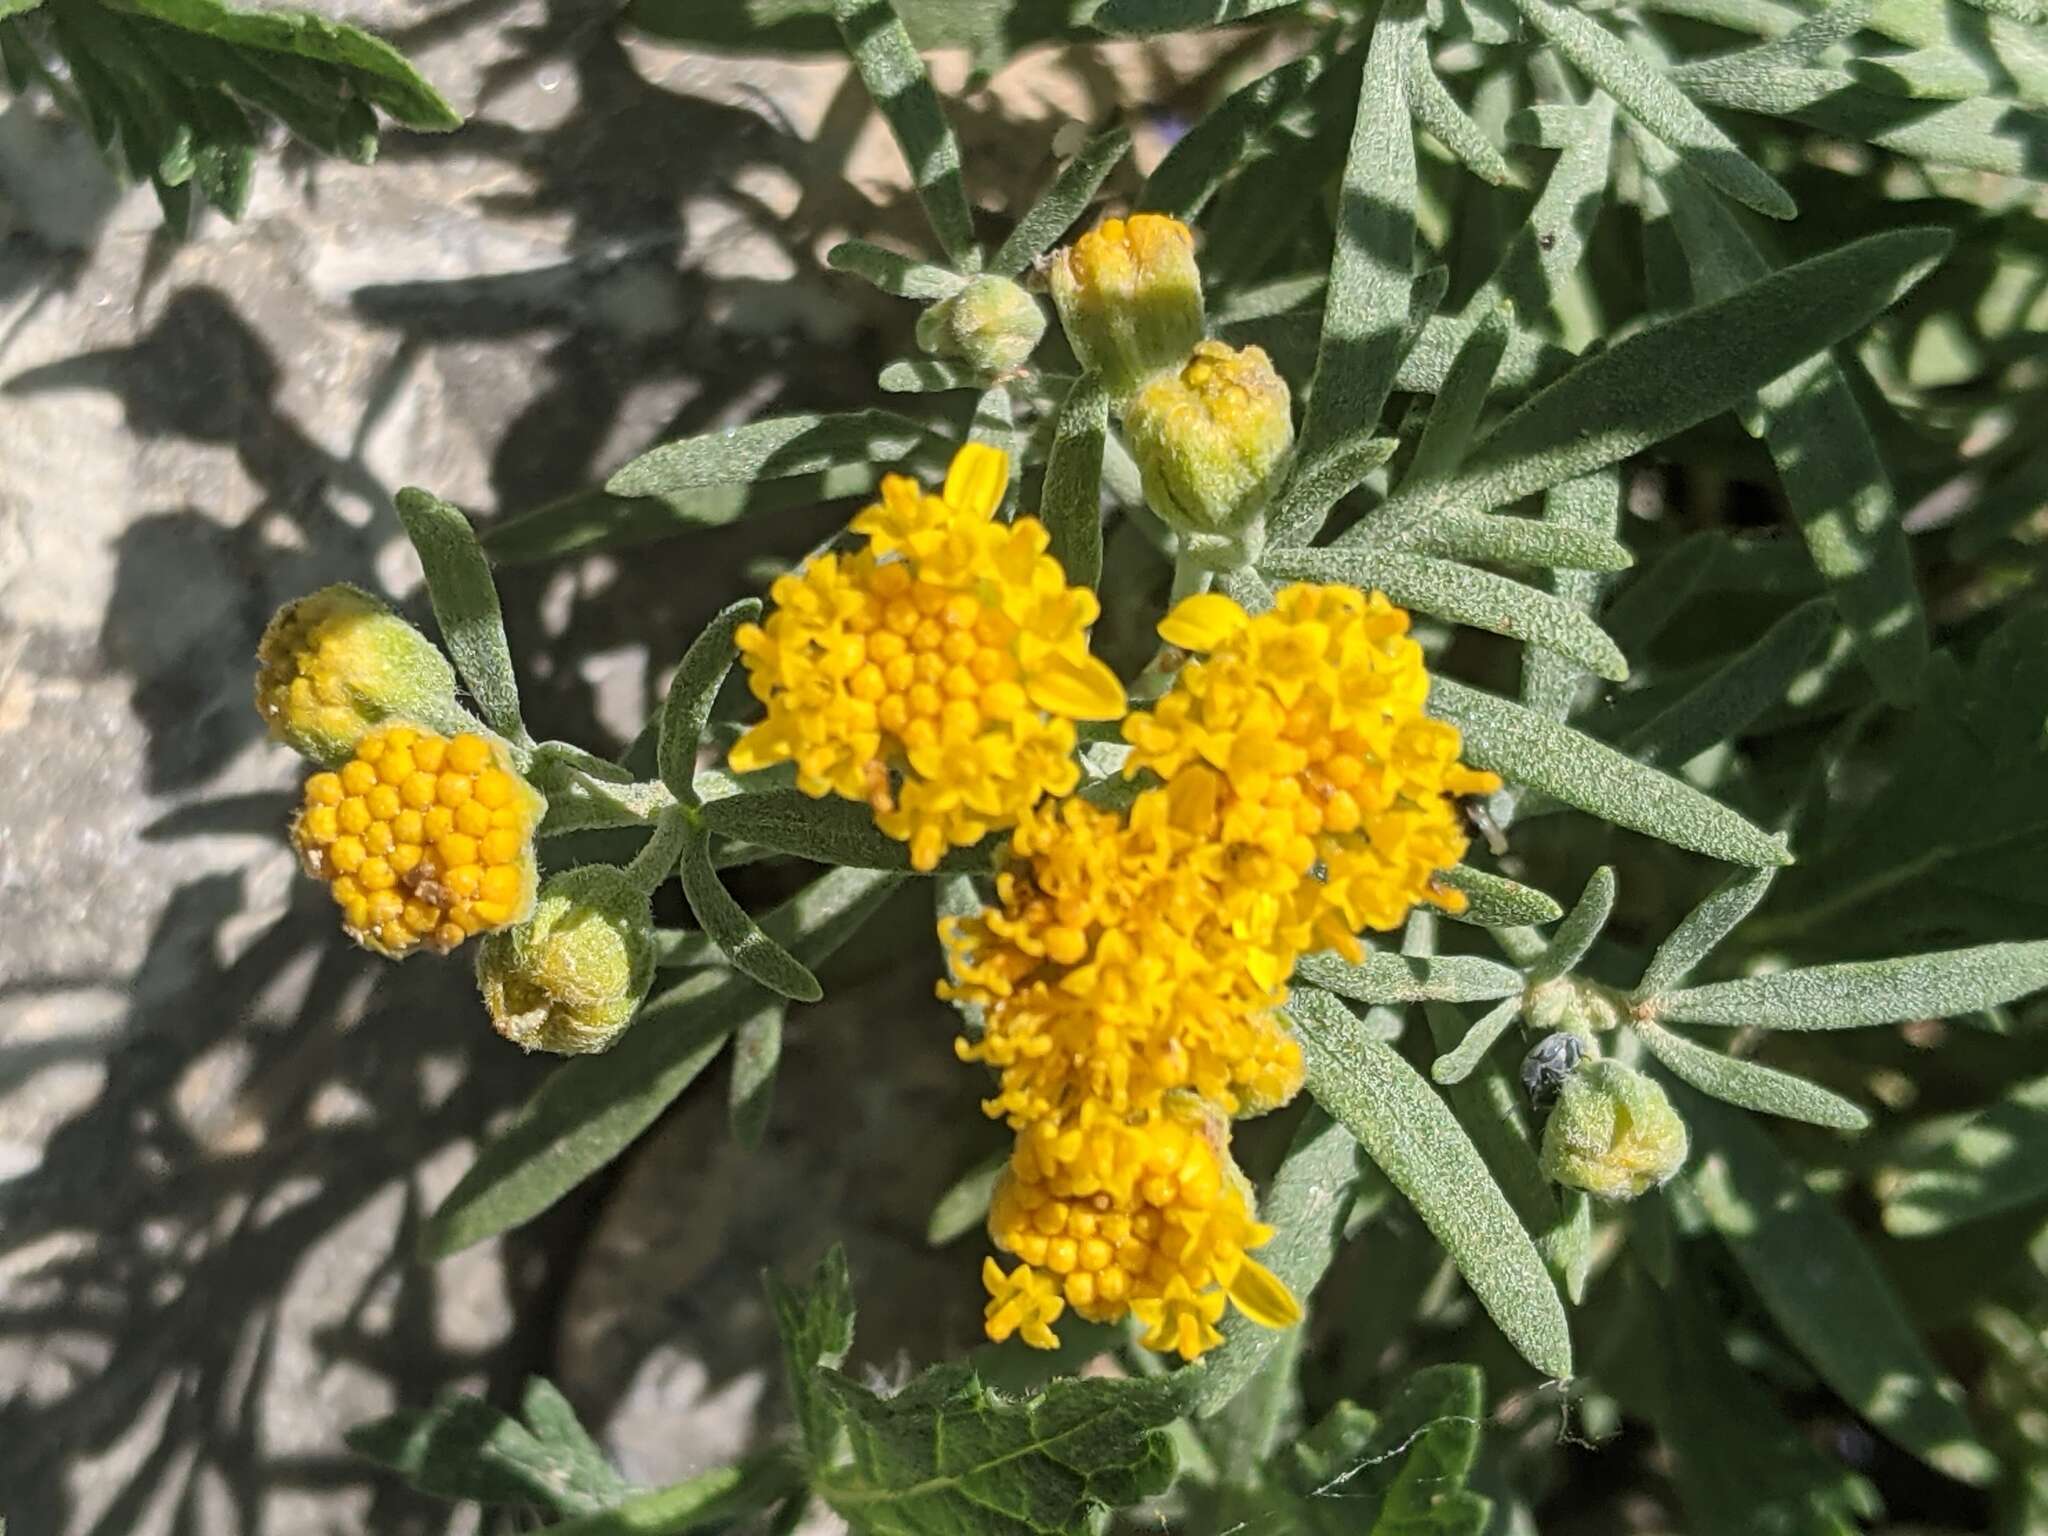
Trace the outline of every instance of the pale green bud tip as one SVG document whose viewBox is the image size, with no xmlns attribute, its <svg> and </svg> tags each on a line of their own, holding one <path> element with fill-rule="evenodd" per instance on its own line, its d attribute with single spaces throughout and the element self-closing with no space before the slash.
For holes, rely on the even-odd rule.
<svg viewBox="0 0 2048 1536">
<path fill-rule="evenodd" d="M 1015 282 L 1002 277 L 988 275 L 971 280 L 959 293 L 930 307 L 920 318 L 916 333 L 919 345 L 932 355 L 960 359 L 984 375 L 1000 374 L 1021 366 L 1031 355 L 1044 335 L 1047 321 L 1040 303 Z"/>
<path fill-rule="evenodd" d="M 1289 391 L 1263 351 L 1255 346 L 1239 350 L 1217 341 L 1198 342 L 1179 369 L 1156 376 L 1132 401 L 1123 423 L 1140 471 L 1147 503 L 1168 524 L 1183 534 L 1239 539 L 1257 526 L 1284 470 L 1293 439 Z"/>
<path fill-rule="evenodd" d="M 1657 1082 L 1618 1062 L 1603 1060 L 1582 1063 L 1564 1084 L 1544 1132 L 1541 1158 L 1545 1173 L 1556 1182 L 1608 1200 L 1631 1200 L 1672 1177 L 1684 1164 L 1690 1143 L 1686 1126 Z"/>
<path fill-rule="evenodd" d="M 339 583 L 285 605 L 274 615 L 259 643 L 254 702 L 274 738 L 323 766 L 336 767 L 349 759 L 364 736 L 385 721 L 403 720 L 450 736 L 474 724 L 457 704 L 455 675 L 447 659 L 428 639 L 368 592 Z"/>
<path fill-rule="evenodd" d="M 530 1051 L 537 1049 L 565 1055 L 600 1052 L 612 1045 L 634 1016 L 651 986 L 654 964 L 653 927 L 648 898 L 615 867 L 591 864 L 550 878 L 541 889 L 532 915 L 525 923 L 487 936 L 478 952 L 477 971 L 480 990 L 497 1032 Z"/>
<path fill-rule="evenodd" d="M 1127 219 L 1110 218 L 1053 256 L 1048 271 L 1049 286 L 1069 341 L 1082 365 L 1098 372 L 1112 401 L 1121 408 L 1153 374 L 1176 366 L 1203 337 L 1204 316 L 1200 274 L 1194 258 L 1192 234 L 1184 223 L 1161 214 L 1135 213 Z"/>
<path fill-rule="evenodd" d="M 1531 990 L 1524 1007 L 1531 1026 L 1546 1032 L 1563 1031 L 1590 1042 L 1597 1033 L 1613 1029 L 1622 1022 L 1623 1008 L 1613 992 L 1597 983 L 1568 975 L 1552 979 Z"/>
</svg>

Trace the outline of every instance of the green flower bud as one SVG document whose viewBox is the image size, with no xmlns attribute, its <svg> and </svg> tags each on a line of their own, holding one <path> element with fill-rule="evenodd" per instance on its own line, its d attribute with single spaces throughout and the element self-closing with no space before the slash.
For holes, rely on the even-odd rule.
<svg viewBox="0 0 2048 1536">
<path fill-rule="evenodd" d="M 961 359 L 983 375 L 997 375 L 1019 367 L 1030 357 L 1045 333 L 1046 321 L 1041 304 L 1014 281 L 987 274 L 972 280 L 958 293 L 929 307 L 918 320 L 917 339 L 919 346 L 935 356 Z"/>
<path fill-rule="evenodd" d="M 1099 371 L 1111 401 L 1120 409 L 1153 374 L 1177 365 L 1203 336 L 1204 316 L 1200 275 L 1193 254 L 1193 237 L 1186 225 L 1165 215 L 1138 212 L 1127 219 L 1110 218 L 1053 257 L 1047 271 L 1051 291 L 1069 342 L 1084 367 Z"/>
<path fill-rule="evenodd" d="M 349 760 L 365 735 L 385 721 L 402 721 L 451 736 L 476 726 L 456 701 L 456 679 L 449 661 L 426 637 L 370 594 L 347 584 L 335 584 L 283 606 L 272 619 L 259 642 L 254 704 L 274 737 L 323 767 L 337 767 Z"/>
<path fill-rule="evenodd" d="M 1685 1162 L 1689 1141 L 1687 1128 L 1657 1082 L 1612 1059 L 1583 1062 L 1564 1084 L 1543 1134 L 1542 1165 L 1546 1174 L 1556 1182 L 1608 1200 L 1631 1200 L 1672 1177 Z"/>
<path fill-rule="evenodd" d="M 1598 983 L 1567 975 L 1545 982 L 1532 990 L 1525 1002 L 1525 1014 L 1532 1027 L 1548 1032 L 1567 1032 L 1590 1044 L 1597 1033 L 1613 1029 L 1622 1022 L 1623 1006 L 1615 993 Z"/>
<path fill-rule="evenodd" d="M 1212 545 L 1218 566 L 1235 566 L 1256 558 L 1263 543 L 1263 515 L 1284 471 L 1293 440 L 1289 390 L 1262 349 L 1253 346 L 1238 350 L 1215 340 L 1198 342 L 1179 369 L 1157 375 L 1133 400 L 1124 418 L 1125 431 L 1138 464 L 1148 505 L 1198 550 Z"/>
<path fill-rule="evenodd" d="M 486 936 L 478 952 L 477 971 L 480 990 L 497 1032 L 530 1051 L 539 1049 L 563 1055 L 601 1052 L 611 1046 L 632 1019 L 651 986 L 654 964 L 653 924 L 648 897 L 614 867 L 589 864 L 550 878 L 542 887 L 532 916 L 521 925 Z"/>
</svg>

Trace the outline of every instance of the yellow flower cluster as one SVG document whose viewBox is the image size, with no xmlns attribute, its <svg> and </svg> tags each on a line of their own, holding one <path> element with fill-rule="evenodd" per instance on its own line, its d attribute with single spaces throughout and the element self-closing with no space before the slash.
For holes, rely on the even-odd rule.
<svg viewBox="0 0 2048 1536">
<path fill-rule="evenodd" d="M 1010 473 L 1002 451 L 970 444 L 955 457 L 940 495 L 928 495 L 906 476 L 885 477 L 880 500 L 850 525 L 866 546 L 851 555 L 826 553 L 773 583 L 767 622 L 743 627 L 736 637 L 752 688 L 768 714 L 733 746 L 729 762 L 740 773 L 793 761 L 801 790 L 867 802 L 883 832 L 909 844 L 912 865 L 928 871 L 949 847 L 971 845 L 993 831 L 1012 826 L 1044 796 L 1069 794 L 1077 782 L 1075 721 L 1117 719 L 1126 706 L 1121 683 L 1087 648 L 1087 631 L 1100 612 L 1093 592 L 1069 585 L 1038 519 L 995 520 Z"/>
<path fill-rule="evenodd" d="M 536 882 L 533 838 L 545 803 L 484 736 L 464 732 L 450 738 L 408 726 L 392 726 L 365 734 L 339 772 L 317 772 L 305 784 L 303 807 L 291 827 L 291 839 L 308 874 L 329 884 L 347 932 L 362 945 L 390 958 L 401 958 L 422 947 L 444 955 L 471 936 L 523 920 L 533 906 Z"/>
</svg>

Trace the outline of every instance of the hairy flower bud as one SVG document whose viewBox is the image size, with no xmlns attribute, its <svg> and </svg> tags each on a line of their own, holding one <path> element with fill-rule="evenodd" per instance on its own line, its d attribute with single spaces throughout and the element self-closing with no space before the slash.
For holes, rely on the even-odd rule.
<svg viewBox="0 0 2048 1536">
<path fill-rule="evenodd" d="M 1178 370 L 1157 375 L 1132 401 L 1123 423 L 1141 473 L 1147 504 L 1168 524 L 1198 544 L 1211 541 L 1225 565 L 1236 565 L 1255 558 L 1263 541 L 1262 518 L 1294 440 L 1289 390 L 1260 347 L 1235 348 L 1207 339 L 1197 344 Z"/>
<path fill-rule="evenodd" d="M 1192 233 L 1182 222 L 1161 214 L 1137 213 L 1126 219 L 1110 218 L 1053 256 L 1048 274 L 1053 297 L 1069 342 L 1084 367 L 1099 371 L 1110 398 L 1120 409 L 1154 373 L 1176 366 L 1202 338 L 1204 317 L 1200 275 L 1194 258 Z"/>
<path fill-rule="evenodd" d="M 1543 1134 L 1542 1168 L 1557 1183 L 1609 1200 L 1631 1200 L 1672 1177 L 1683 1166 L 1689 1146 L 1688 1130 L 1659 1085 L 1636 1070 L 1612 1060 L 1585 1061 L 1565 1080 Z"/>
<path fill-rule="evenodd" d="M 961 359 L 983 375 L 998 375 L 1020 366 L 1030 357 L 1044 335 L 1047 321 L 1039 302 L 1011 279 L 986 274 L 971 281 L 960 292 L 929 307 L 916 325 L 918 346 L 935 356 Z"/>
<path fill-rule="evenodd" d="M 518 926 L 489 935 L 478 949 L 477 972 L 480 990 L 497 1032 L 527 1049 L 572 1055 L 599 1052 L 611 1046 L 638 1010 L 651 985 L 654 965 L 653 926 L 648 897 L 614 867 L 590 864 L 552 877 L 542 887 L 532 917 Z"/>
<path fill-rule="evenodd" d="M 260 640 L 254 704 L 274 737 L 322 766 L 336 767 L 348 760 L 365 734 L 386 720 L 405 720 L 450 735 L 471 724 L 456 701 L 456 679 L 450 663 L 428 639 L 372 595 L 347 584 L 335 584 L 283 606 L 272 619 Z"/>
</svg>

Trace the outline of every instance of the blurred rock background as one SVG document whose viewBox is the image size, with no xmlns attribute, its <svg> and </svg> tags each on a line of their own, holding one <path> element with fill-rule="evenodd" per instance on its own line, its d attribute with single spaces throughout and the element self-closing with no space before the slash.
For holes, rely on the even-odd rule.
<svg viewBox="0 0 2048 1536">
<path fill-rule="evenodd" d="M 634 1479 L 663 1481 L 723 1458 L 772 1430 L 781 1408 L 758 1272 L 848 1242 L 864 1304 L 860 1361 L 883 1373 L 971 1342 L 979 1319 L 973 1246 L 929 1252 L 923 1227 L 934 1196 L 1000 1139 L 973 1112 L 979 1083 L 951 1061 L 948 1016 L 930 1001 L 929 909 L 905 899 L 828 976 L 829 1001 L 796 1017 L 767 1144 L 749 1155 L 727 1133 L 722 1070 L 711 1073 L 620 1167 L 526 1230 L 429 1270 L 410 1257 L 416 1226 L 546 1070 L 489 1035 L 463 961 L 377 965 L 342 943 L 322 892 L 297 877 L 280 840 L 300 768 L 262 738 L 248 700 L 251 657 L 266 616 L 289 596 L 345 578 L 420 610 L 417 569 L 388 509 L 398 487 L 421 483 L 491 520 L 580 489 L 650 442 L 781 411 L 872 403 L 877 366 L 909 351 L 910 309 L 823 269 L 823 250 L 850 233 L 917 246 L 919 226 L 893 146 L 837 60 L 712 57 L 622 35 L 609 8 L 566 0 L 368 1 L 349 13 L 401 45 L 471 121 L 442 139 L 391 134 L 376 167 L 329 164 L 287 147 L 263 162 L 248 217 L 169 240 L 147 189 L 125 190 L 46 101 L 0 98 L 0 1513 L 21 1536 L 283 1536 L 475 1529 L 474 1516 L 408 1493 L 346 1452 L 347 1426 L 456 1387 L 510 1402 L 529 1372 L 558 1378 Z M 821 508 L 500 575 L 534 728 L 611 751 L 633 737 L 700 622 L 843 515 Z M 1121 117 L 1141 132 L 1140 163 L 1231 54 L 1228 38 L 1201 57 L 1142 49 L 1040 50 L 973 84 L 964 59 L 940 59 L 977 195 L 999 228 L 1089 130 Z"/>
</svg>

